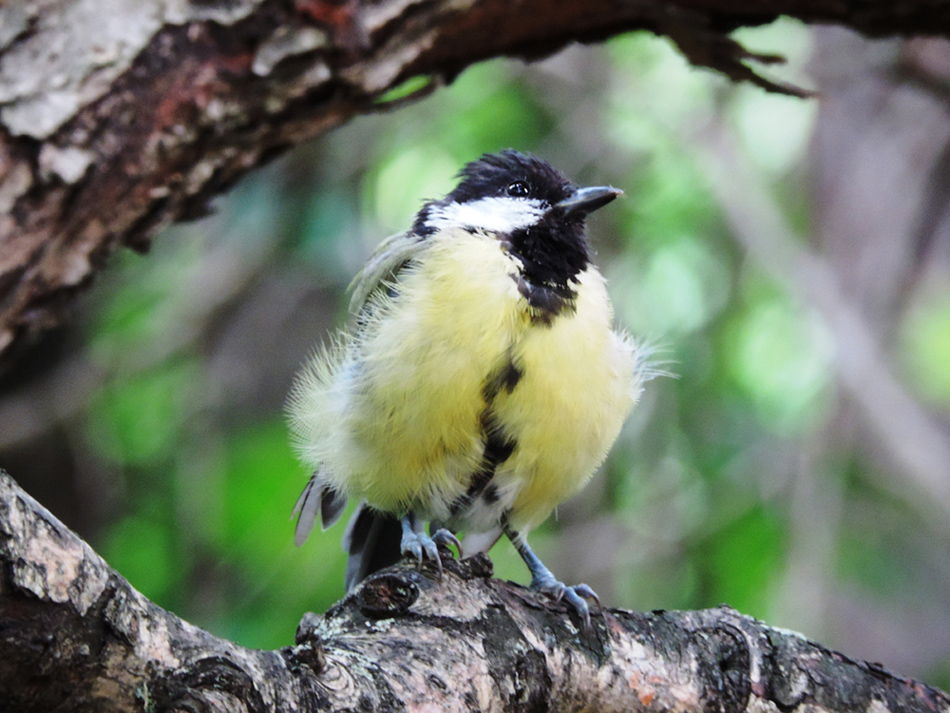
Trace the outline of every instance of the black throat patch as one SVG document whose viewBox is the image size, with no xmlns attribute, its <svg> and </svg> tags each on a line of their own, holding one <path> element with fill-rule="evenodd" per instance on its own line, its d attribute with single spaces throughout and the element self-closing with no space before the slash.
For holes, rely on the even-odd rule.
<svg viewBox="0 0 950 713">
<path fill-rule="evenodd" d="M 535 226 L 514 232 L 507 241 L 510 252 L 521 261 L 522 267 L 519 274 L 514 277 L 520 293 L 524 296 L 531 308 L 532 321 L 549 326 L 554 319 L 564 312 L 573 313 L 575 308 L 577 276 L 589 266 L 589 259 L 582 220 L 567 219 L 554 213 L 547 216 Z"/>
</svg>

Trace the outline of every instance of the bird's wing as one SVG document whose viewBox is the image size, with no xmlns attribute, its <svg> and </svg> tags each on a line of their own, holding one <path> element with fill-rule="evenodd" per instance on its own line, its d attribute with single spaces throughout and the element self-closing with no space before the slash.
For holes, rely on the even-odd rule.
<svg viewBox="0 0 950 713">
<path fill-rule="evenodd" d="M 425 244 L 425 240 L 413 231 L 406 231 L 389 236 L 383 241 L 349 285 L 351 293 L 350 309 L 353 314 L 358 314 L 371 294 L 385 281 L 392 279 L 399 271 Z"/>
</svg>

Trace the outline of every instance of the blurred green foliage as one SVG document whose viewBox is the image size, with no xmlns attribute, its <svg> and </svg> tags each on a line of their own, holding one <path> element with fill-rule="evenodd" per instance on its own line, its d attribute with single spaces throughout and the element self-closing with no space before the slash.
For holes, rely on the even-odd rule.
<svg viewBox="0 0 950 713">
<path fill-rule="evenodd" d="M 921 397 L 943 407 L 950 405 L 950 324 L 950 295 L 944 291 L 929 297 L 916 307 L 907 321 L 903 339 L 904 355 L 908 374 Z"/>
<path fill-rule="evenodd" d="M 445 194 L 462 164 L 480 154 L 510 146 L 544 155 L 579 181 L 620 185 L 627 197 L 594 219 L 590 233 L 621 323 L 656 346 L 657 357 L 675 377 L 653 380 L 602 472 L 577 503 L 565 505 L 531 540 L 557 573 L 589 575 L 608 605 L 641 608 L 694 608 L 725 603 L 778 624 L 797 624 L 779 602 L 795 538 L 789 461 L 829 424 L 835 399 L 833 341 L 821 320 L 749 261 L 734 241 L 689 140 L 715 115 L 726 121 L 793 225 L 804 230 L 810 215 L 800 176 L 816 110 L 814 102 L 779 97 L 688 66 L 666 42 L 638 33 L 530 66 L 499 60 L 474 66 L 430 99 L 392 114 L 362 118 L 255 174 L 219 203 L 214 218 L 166 231 L 147 258 L 124 252 L 94 296 L 87 322 L 89 355 L 104 380 L 81 417 L 83 439 L 122 497 L 95 545 L 142 593 L 197 624 L 253 647 L 286 646 L 303 611 L 322 611 L 342 596 L 341 524 L 294 549 L 289 513 L 308 475 L 292 456 L 280 404 L 309 348 L 345 320 L 345 286 L 379 239 L 409 225 L 422 200 Z M 862 590 L 907 594 L 905 554 L 915 541 L 900 528 L 846 514 L 838 535 L 822 545 L 837 577 Z M 950 402 L 950 302 L 944 293 L 914 310 L 901 339 L 902 355 L 927 397 L 945 406 Z M 785 76 L 801 82 L 811 34 L 787 21 L 741 37 L 753 47 L 785 53 L 791 61 Z M 818 463 L 821 483 L 871 509 L 883 498 L 848 453 Z M 526 582 L 525 570 L 510 546 L 502 542 L 492 552 L 498 575 Z M 828 643 L 828 631 L 807 631 Z"/>
</svg>

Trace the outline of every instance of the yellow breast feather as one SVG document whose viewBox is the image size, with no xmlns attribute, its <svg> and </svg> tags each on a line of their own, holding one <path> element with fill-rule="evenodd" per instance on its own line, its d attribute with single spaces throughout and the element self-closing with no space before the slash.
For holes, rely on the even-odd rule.
<svg viewBox="0 0 950 713">
<path fill-rule="evenodd" d="M 425 247 L 426 271 L 415 269 L 411 258 L 388 289 L 378 289 L 367 298 L 359 331 L 329 350 L 318 353 L 303 374 L 291 402 L 292 423 L 303 446 L 302 457 L 315 467 L 323 466 L 329 483 L 347 496 L 365 499 L 380 509 L 399 512 L 412 506 L 445 517 L 449 503 L 463 493 L 482 455 L 480 415 L 484 407 L 482 391 L 486 377 L 515 339 L 519 324 L 519 294 L 510 274 L 516 267 L 492 237 L 460 231 L 458 235 Z"/>
<path fill-rule="evenodd" d="M 536 326 L 526 331 L 514 350 L 515 360 L 524 375 L 512 393 L 499 393 L 493 408 L 502 427 L 515 438 L 518 444 L 509 460 L 501 466 L 495 476 L 500 484 L 512 478 L 520 482 L 509 521 L 515 529 L 534 527 L 546 518 L 554 507 L 580 489 L 602 462 L 640 392 L 637 346 L 630 338 L 612 329 L 612 311 L 602 276 L 592 266 L 579 276 L 574 313 L 561 315 L 549 326 Z"/>
</svg>

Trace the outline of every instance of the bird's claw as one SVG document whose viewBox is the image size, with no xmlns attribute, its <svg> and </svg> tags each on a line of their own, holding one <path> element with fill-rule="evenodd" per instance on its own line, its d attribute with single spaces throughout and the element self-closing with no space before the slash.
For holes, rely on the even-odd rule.
<svg viewBox="0 0 950 713">
<path fill-rule="evenodd" d="M 590 614 L 590 607 L 587 600 L 593 600 L 600 609 L 601 603 L 599 597 L 593 589 L 586 584 L 580 584 L 572 586 L 566 585 L 552 577 L 550 580 L 533 580 L 529 588 L 548 595 L 556 602 L 564 602 L 569 606 L 580 616 L 585 631 L 589 630 L 591 625 Z"/>
<path fill-rule="evenodd" d="M 574 593 L 585 599 L 593 600 L 597 605 L 599 609 L 602 605 L 597 593 L 588 585 L 583 583 L 571 587 L 567 587 L 567 589 L 573 590 Z"/>
<path fill-rule="evenodd" d="M 404 557 L 414 559 L 420 565 L 427 560 L 435 563 L 440 579 L 443 573 L 443 565 L 438 545 L 455 545 L 461 554 L 461 544 L 455 535 L 446 529 L 440 528 L 431 536 L 423 532 L 404 532 L 401 542 L 401 552 Z"/>
<path fill-rule="evenodd" d="M 446 547 L 454 546 L 458 553 L 460 559 L 462 556 L 462 544 L 455 534 L 444 528 L 439 528 L 432 536 L 432 540 L 438 545 L 442 545 Z"/>
</svg>

